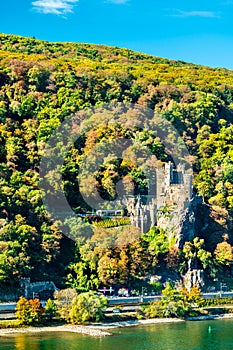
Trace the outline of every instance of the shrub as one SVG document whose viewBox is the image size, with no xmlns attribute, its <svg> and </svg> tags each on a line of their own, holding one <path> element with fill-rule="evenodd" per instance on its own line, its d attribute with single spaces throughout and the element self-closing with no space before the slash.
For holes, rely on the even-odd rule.
<svg viewBox="0 0 233 350">
<path fill-rule="evenodd" d="M 108 299 L 102 295 L 97 295 L 92 292 L 87 292 L 89 293 L 82 293 L 75 297 L 72 302 L 71 309 L 69 314 L 70 320 L 73 324 L 82 324 L 88 321 L 95 321 L 97 322 L 104 318 L 104 310 L 107 308 L 108 304 Z"/>
<path fill-rule="evenodd" d="M 161 305 L 160 301 L 155 301 L 151 303 L 150 304 L 150 305 L 145 308 L 144 311 L 147 318 L 155 318 L 162 317 L 162 314 Z"/>
<path fill-rule="evenodd" d="M 55 302 L 51 299 L 48 299 L 46 305 L 45 304 L 44 314 L 45 320 L 50 321 L 55 317 L 56 313 L 56 308 L 57 310 Z"/>
<path fill-rule="evenodd" d="M 68 323 L 69 321 L 69 314 L 71 307 L 72 301 L 77 294 L 76 290 L 71 288 L 67 288 L 59 291 L 55 291 L 54 295 L 55 299 L 55 303 L 57 311 L 57 314 L 61 317 L 59 318 L 66 320 Z"/>
<path fill-rule="evenodd" d="M 166 287 L 162 293 L 163 295 L 161 300 L 152 302 L 149 306 L 145 308 L 145 314 L 148 318 L 165 317 L 179 317 L 183 318 L 192 314 L 193 315 L 195 314 L 195 310 L 194 310 L 192 305 L 195 300 L 195 303 L 199 302 L 200 295 L 199 294 L 199 290 L 193 289 L 191 294 L 183 291 L 185 290 L 180 291 L 175 289 L 172 285 L 168 283 Z"/>
<path fill-rule="evenodd" d="M 227 297 L 221 298 L 218 296 L 214 297 L 216 298 L 208 299 L 203 299 L 203 303 L 202 306 L 206 307 L 210 306 L 227 305 L 233 305 L 233 298 L 231 297 Z"/>
<path fill-rule="evenodd" d="M 19 321 L 20 324 L 25 325 L 35 325 L 41 323 L 42 318 L 43 310 L 41 303 L 39 299 L 31 299 L 27 300 L 26 298 L 22 297 L 21 296 L 18 302 L 17 301 L 16 310 L 16 317 Z"/>
<path fill-rule="evenodd" d="M 141 310 L 137 310 L 136 313 L 136 318 L 139 320 L 141 320 L 145 318 L 145 315 L 143 311 Z M 155 317 L 150 317 L 153 318 Z"/>
<path fill-rule="evenodd" d="M 15 328 L 20 328 L 21 326 L 19 322 L 19 320 L 0 320 L 0 329 Z"/>
<path fill-rule="evenodd" d="M 188 290 L 186 288 L 182 288 L 180 292 L 181 292 L 183 296 L 191 305 L 195 305 L 200 307 L 204 305 L 204 299 L 200 296 L 202 296 L 202 292 L 201 291 L 198 287 L 193 286 L 188 293 Z"/>
</svg>

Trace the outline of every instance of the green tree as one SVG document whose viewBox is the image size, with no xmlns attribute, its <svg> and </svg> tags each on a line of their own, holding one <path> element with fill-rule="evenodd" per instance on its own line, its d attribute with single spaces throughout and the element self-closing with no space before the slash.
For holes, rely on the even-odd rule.
<svg viewBox="0 0 233 350">
<path fill-rule="evenodd" d="M 200 239 L 199 237 L 195 237 L 192 242 L 185 242 L 183 249 L 183 251 L 184 255 L 187 260 L 191 260 L 196 266 L 198 263 L 202 265 L 204 269 L 211 265 L 212 261 L 212 254 L 204 249 L 204 239 Z"/>
<path fill-rule="evenodd" d="M 101 295 L 97 295 L 92 292 L 87 292 L 89 293 L 84 293 L 80 294 L 73 299 L 70 312 L 69 315 L 71 323 L 76 324 L 82 324 L 88 321 L 95 321 L 97 322 L 104 318 L 104 310 L 107 308 L 108 304 L 108 299 L 105 297 Z"/>
<path fill-rule="evenodd" d="M 233 256 L 232 247 L 228 242 L 224 241 L 225 242 L 218 243 L 214 252 L 214 255 L 217 263 L 221 265 L 224 265 L 229 266 L 233 260 Z"/>
<path fill-rule="evenodd" d="M 57 309 L 57 313 L 61 319 L 63 319 L 67 321 L 69 321 L 69 314 L 71 307 L 72 301 L 77 295 L 76 289 L 68 288 L 67 289 L 63 289 L 59 291 L 55 291 L 54 294 L 55 300 L 55 304 Z"/>
<path fill-rule="evenodd" d="M 189 315 L 192 311 L 192 307 L 187 297 L 182 292 L 175 289 L 171 283 L 167 283 L 166 287 L 162 292 L 162 300 L 152 302 L 149 307 L 145 309 L 146 316 L 150 318 L 157 317 L 177 317 L 182 318 Z"/>
<path fill-rule="evenodd" d="M 69 287 L 74 288 L 79 292 L 83 292 L 91 290 L 97 290 L 99 286 L 100 283 L 95 266 L 89 262 L 87 261 L 80 261 L 76 263 L 72 263 L 69 267 L 70 272 L 67 276 L 67 281 L 66 283 Z"/>
<path fill-rule="evenodd" d="M 51 320 L 55 317 L 57 310 L 55 302 L 51 299 L 49 298 L 46 303 L 44 310 L 44 314 L 43 315 L 47 322 L 48 321 L 53 321 Z"/>
</svg>

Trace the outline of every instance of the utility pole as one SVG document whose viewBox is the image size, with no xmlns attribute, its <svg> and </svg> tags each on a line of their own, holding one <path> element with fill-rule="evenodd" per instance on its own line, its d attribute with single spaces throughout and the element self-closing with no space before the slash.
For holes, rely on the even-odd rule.
<svg viewBox="0 0 233 350">
<path fill-rule="evenodd" d="M 220 282 L 220 290 L 219 297 L 222 298 L 222 282 Z"/>
<path fill-rule="evenodd" d="M 146 289 L 146 287 L 142 287 L 141 298 L 141 302 L 143 302 L 143 298 L 144 292 Z"/>
</svg>

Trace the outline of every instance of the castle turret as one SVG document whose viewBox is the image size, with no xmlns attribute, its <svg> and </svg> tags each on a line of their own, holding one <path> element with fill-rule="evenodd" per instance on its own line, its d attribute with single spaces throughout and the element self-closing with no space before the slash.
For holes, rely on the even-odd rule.
<svg viewBox="0 0 233 350">
<path fill-rule="evenodd" d="M 156 191 L 155 195 L 157 203 L 157 208 L 159 208 L 165 205 L 165 184 L 164 173 L 164 169 L 162 168 L 157 168 L 156 171 Z"/>
<path fill-rule="evenodd" d="M 171 184 L 172 182 L 173 184 L 173 165 L 169 160 L 169 162 L 165 164 L 164 177 L 165 189 L 165 193 L 167 192 Z"/>
<path fill-rule="evenodd" d="M 156 200 L 152 200 L 149 204 L 148 206 L 149 206 L 150 217 L 150 221 L 151 227 L 157 226 L 156 225 L 157 221 L 156 219 L 157 211 L 157 207 L 155 201 Z"/>
</svg>

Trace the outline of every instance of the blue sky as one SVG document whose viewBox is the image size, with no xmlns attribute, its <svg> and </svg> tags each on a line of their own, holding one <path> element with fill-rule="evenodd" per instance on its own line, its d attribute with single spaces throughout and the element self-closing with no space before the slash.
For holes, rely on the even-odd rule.
<svg viewBox="0 0 233 350">
<path fill-rule="evenodd" d="M 26 36 L 34 36 L 39 39 L 54 41 L 71 41 L 104 44 L 130 48 L 134 50 L 172 59 L 180 59 L 185 61 L 207 65 L 214 67 L 225 67 L 233 70 L 233 0 L 201 0 L 169 0 L 165 1 L 149 0 L 2 0 L 0 5 L 1 13 L 0 32 L 16 34 Z"/>
</svg>

